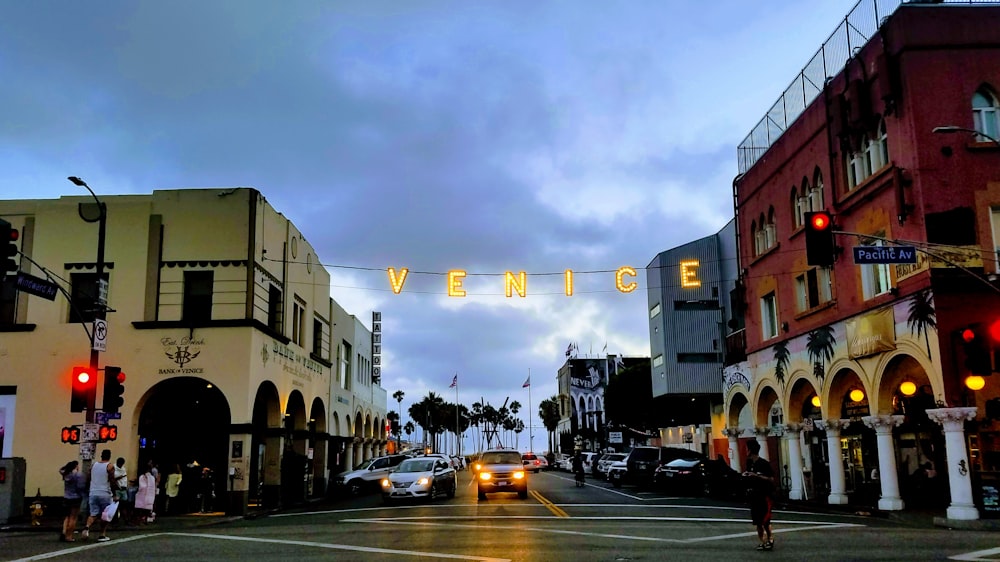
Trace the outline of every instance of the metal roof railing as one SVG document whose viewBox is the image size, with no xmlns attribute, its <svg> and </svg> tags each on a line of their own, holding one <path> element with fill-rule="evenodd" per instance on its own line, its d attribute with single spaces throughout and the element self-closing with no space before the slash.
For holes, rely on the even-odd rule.
<svg viewBox="0 0 1000 562">
<path fill-rule="evenodd" d="M 997 0 L 887 0 L 859 0 L 857 3 L 763 117 L 737 148 L 739 173 L 744 173 L 751 168 L 821 92 L 826 82 L 842 70 L 852 55 L 872 38 L 887 17 L 903 4 L 999 4 Z"/>
</svg>

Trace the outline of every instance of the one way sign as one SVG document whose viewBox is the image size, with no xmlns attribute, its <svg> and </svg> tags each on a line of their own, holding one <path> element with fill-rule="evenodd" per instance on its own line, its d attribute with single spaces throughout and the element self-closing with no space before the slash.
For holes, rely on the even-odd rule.
<svg viewBox="0 0 1000 562">
<path fill-rule="evenodd" d="M 906 263 L 913 264 L 917 263 L 916 248 L 912 246 L 857 246 L 853 248 L 854 260 L 855 264 L 889 264 Z"/>
</svg>

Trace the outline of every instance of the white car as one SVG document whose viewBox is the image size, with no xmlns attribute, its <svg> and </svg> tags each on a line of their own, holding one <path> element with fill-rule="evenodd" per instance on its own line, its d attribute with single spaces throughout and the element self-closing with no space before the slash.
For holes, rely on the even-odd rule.
<svg viewBox="0 0 1000 562">
<path fill-rule="evenodd" d="M 457 490 L 457 474 L 448 461 L 442 459 L 435 456 L 426 456 L 407 459 L 401 463 L 381 481 L 382 494 L 384 503 L 389 504 L 396 500 L 421 498 L 432 500 L 438 495 L 446 494 L 448 498 L 454 498 Z"/>
<path fill-rule="evenodd" d="M 607 453 L 601 457 L 597 464 L 597 471 L 600 478 L 607 479 L 609 470 L 612 464 L 617 461 L 622 461 L 626 457 L 626 453 Z"/>
</svg>

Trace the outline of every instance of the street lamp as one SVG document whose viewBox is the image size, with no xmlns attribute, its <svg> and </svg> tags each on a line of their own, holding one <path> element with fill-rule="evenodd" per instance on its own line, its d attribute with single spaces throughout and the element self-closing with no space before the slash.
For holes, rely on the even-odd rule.
<svg viewBox="0 0 1000 562">
<path fill-rule="evenodd" d="M 79 216 L 87 222 L 99 222 L 99 227 L 96 272 L 96 282 L 95 287 L 100 295 L 100 287 L 103 283 L 104 257 L 107 212 L 106 207 L 100 200 L 86 182 L 74 175 L 66 178 L 75 185 L 85 187 L 97 203 L 98 215 L 95 219 L 92 214 L 85 213 L 82 203 L 78 208 Z M 91 343 L 90 368 L 92 373 L 97 373 L 99 366 L 99 351 L 94 346 L 97 335 L 96 330 L 91 330 Z M 88 397 L 88 403 L 86 409 L 86 422 L 91 423 L 95 422 L 96 392 Z M 102 320 L 106 319 L 105 304 L 99 302 L 95 314 L 95 318 Z"/>
<path fill-rule="evenodd" d="M 939 126 L 932 129 L 932 133 L 940 133 L 945 134 L 965 132 L 987 139 L 1000 147 L 1000 141 L 993 137 L 987 134 L 977 130 L 953 125 L 948 125 L 946 126 Z"/>
</svg>

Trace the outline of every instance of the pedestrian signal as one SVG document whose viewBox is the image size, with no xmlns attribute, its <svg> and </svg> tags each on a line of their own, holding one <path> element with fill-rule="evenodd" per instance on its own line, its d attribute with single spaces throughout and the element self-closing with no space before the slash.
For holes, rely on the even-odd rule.
<svg viewBox="0 0 1000 562">
<path fill-rule="evenodd" d="M 80 442 L 80 436 L 81 430 L 80 426 L 73 425 L 75 426 L 63 427 L 61 433 L 61 439 L 62 443 L 77 444 Z"/>
<path fill-rule="evenodd" d="M 98 442 L 103 443 L 110 441 L 113 441 L 117 439 L 117 426 L 104 424 L 99 427 L 98 436 Z"/>
</svg>

